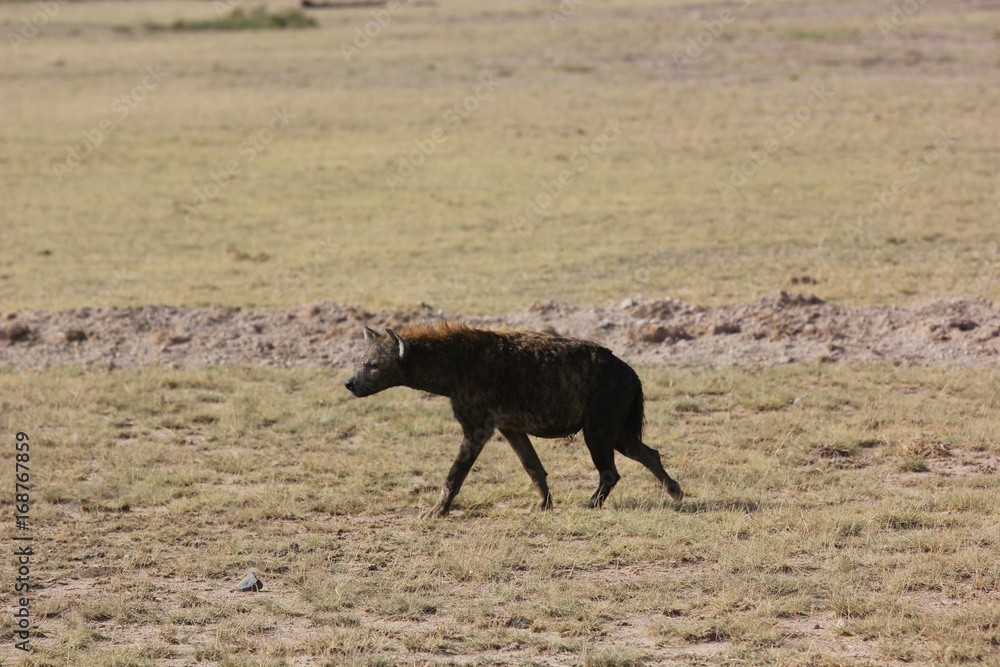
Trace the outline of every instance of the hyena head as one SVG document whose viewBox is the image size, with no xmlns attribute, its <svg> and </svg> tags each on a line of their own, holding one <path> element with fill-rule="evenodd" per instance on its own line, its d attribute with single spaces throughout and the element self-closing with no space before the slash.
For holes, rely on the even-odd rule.
<svg viewBox="0 0 1000 667">
<path fill-rule="evenodd" d="M 403 362 L 408 352 L 409 344 L 391 329 L 386 329 L 386 334 L 380 334 L 366 326 L 364 330 L 364 336 L 369 345 L 360 364 L 354 373 L 345 383 L 345 387 L 356 396 L 361 397 L 368 396 L 401 384 L 403 377 Z"/>
</svg>

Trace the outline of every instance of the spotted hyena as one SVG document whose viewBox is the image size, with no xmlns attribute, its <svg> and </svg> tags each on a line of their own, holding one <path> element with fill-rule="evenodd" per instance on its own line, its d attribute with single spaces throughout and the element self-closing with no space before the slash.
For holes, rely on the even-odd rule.
<svg viewBox="0 0 1000 667">
<path fill-rule="evenodd" d="M 414 327 L 398 332 L 388 329 L 382 335 L 366 326 L 364 336 L 369 345 L 360 365 L 344 386 L 360 398 L 400 385 L 448 397 L 464 436 L 457 456 L 447 476 L 438 502 L 428 515 L 446 515 L 467 474 L 490 437 L 497 429 L 511 445 L 538 491 L 541 509 L 553 505 L 544 469 L 528 437 L 561 438 L 581 431 L 599 475 L 599 485 L 589 501 L 589 507 L 600 507 L 620 478 L 615 465 L 615 450 L 647 467 L 677 502 L 684 496 L 680 486 L 664 470 L 658 452 L 643 444 L 644 402 L 641 383 L 634 370 L 604 347 L 588 341 L 526 331 L 489 331 L 453 324 Z"/>
</svg>

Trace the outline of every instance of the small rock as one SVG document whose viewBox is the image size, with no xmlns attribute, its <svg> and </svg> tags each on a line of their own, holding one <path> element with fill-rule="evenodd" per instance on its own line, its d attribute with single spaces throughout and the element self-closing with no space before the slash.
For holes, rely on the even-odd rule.
<svg viewBox="0 0 1000 667">
<path fill-rule="evenodd" d="M 0 328 L 0 340 L 5 340 L 10 344 L 27 339 L 31 335 L 32 331 L 28 326 L 19 323 Z"/>
<path fill-rule="evenodd" d="M 681 309 L 683 305 L 680 301 L 676 301 L 668 298 L 668 299 L 650 302 L 639 303 L 629 312 L 634 318 L 663 320 L 668 319 Z"/>
<path fill-rule="evenodd" d="M 741 332 L 740 324 L 728 322 L 716 324 L 712 327 L 712 335 L 717 335 L 736 334 Z"/>
<path fill-rule="evenodd" d="M 303 320 L 310 321 L 319 318 L 323 312 L 321 308 L 317 303 L 304 307 L 301 317 Z"/>
<path fill-rule="evenodd" d="M 263 583 L 254 573 L 250 573 L 238 584 L 234 590 L 242 592 L 257 591 L 261 590 L 263 587 Z"/>
<path fill-rule="evenodd" d="M 927 326 L 926 331 L 927 334 L 931 339 L 942 342 L 950 340 L 950 337 L 947 332 L 947 328 L 939 324 L 932 324 Z"/>
<path fill-rule="evenodd" d="M 948 323 L 948 327 L 952 329 L 956 329 L 960 331 L 970 331 L 978 327 L 978 323 L 970 319 L 956 319 L 958 320 L 953 320 Z"/>
<path fill-rule="evenodd" d="M 632 328 L 629 332 L 629 338 L 634 342 L 659 343 L 669 340 L 688 340 L 693 337 L 682 327 L 676 326 L 668 326 L 652 324 L 643 324 Z"/>
<path fill-rule="evenodd" d="M 186 343 L 191 341 L 191 336 L 183 334 L 175 334 L 163 329 L 154 332 L 149 338 L 150 345 L 157 346 L 168 347 L 168 346 Z"/>
<path fill-rule="evenodd" d="M 546 302 L 535 302 L 528 307 L 529 312 L 537 314 L 548 314 L 552 312 L 558 312 L 560 309 L 559 304 L 553 301 L 548 301 Z"/>
<path fill-rule="evenodd" d="M 784 291 L 780 291 L 775 295 L 770 295 L 761 300 L 764 302 L 770 302 L 777 311 L 785 307 L 799 307 L 813 305 L 822 305 L 824 301 L 813 294 L 795 293 L 789 293 Z"/>
<path fill-rule="evenodd" d="M 64 342 L 84 342 L 88 337 L 85 331 L 78 329 L 67 329 L 60 332 L 60 339 Z"/>
</svg>

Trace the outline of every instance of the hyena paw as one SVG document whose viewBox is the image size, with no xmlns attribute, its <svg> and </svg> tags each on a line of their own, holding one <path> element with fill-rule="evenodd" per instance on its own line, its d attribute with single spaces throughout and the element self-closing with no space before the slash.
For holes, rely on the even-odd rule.
<svg viewBox="0 0 1000 667">
<path fill-rule="evenodd" d="M 667 491 L 672 498 L 673 498 L 675 502 L 680 503 L 684 497 L 684 493 L 679 484 L 675 482 L 671 485 L 667 485 Z"/>
<path fill-rule="evenodd" d="M 421 513 L 420 518 L 426 520 L 445 517 L 449 512 L 450 508 L 440 505 L 435 505 L 434 507 Z"/>
</svg>

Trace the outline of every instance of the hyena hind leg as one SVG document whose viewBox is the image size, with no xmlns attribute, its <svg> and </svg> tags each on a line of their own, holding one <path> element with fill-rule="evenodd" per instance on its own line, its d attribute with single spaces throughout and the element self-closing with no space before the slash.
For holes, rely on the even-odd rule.
<svg viewBox="0 0 1000 667">
<path fill-rule="evenodd" d="M 532 481 L 539 495 L 540 499 L 538 506 L 541 509 L 550 509 L 552 505 L 552 498 L 547 483 L 547 474 L 537 454 L 528 437 L 524 432 L 505 429 L 500 429 L 500 432 L 511 445 Z"/>
<path fill-rule="evenodd" d="M 631 447 L 618 447 L 618 451 L 627 457 L 640 463 L 650 470 L 666 489 L 669 494 L 676 502 L 680 502 L 684 496 L 683 491 L 678 483 L 670 477 L 663 467 L 660 455 L 658 451 L 645 445 L 641 441 Z"/>
<path fill-rule="evenodd" d="M 588 502 L 588 507 L 593 508 L 601 507 L 613 488 L 619 480 L 620 476 L 615 466 L 613 440 L 585 428 L 584 433 L 585 442 L 589 450 L 594 464 L 599 474 L 599 482 L 598 487 Z"/>
</svg>

